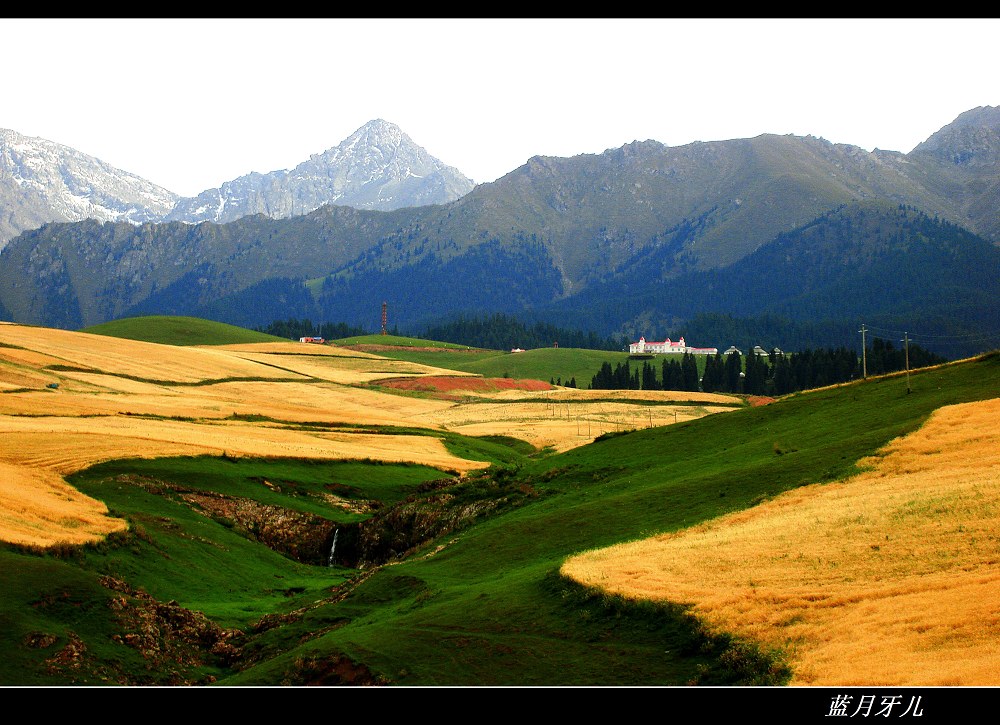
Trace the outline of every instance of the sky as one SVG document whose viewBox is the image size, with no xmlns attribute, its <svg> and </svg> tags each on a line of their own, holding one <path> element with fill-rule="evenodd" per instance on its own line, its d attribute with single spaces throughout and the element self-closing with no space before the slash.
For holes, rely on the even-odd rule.
<svg viewBox="0 0 1000 725">
<path fill-rule="evenodd" d="M 186 197 L 249 173 L 288 169 L 338 144 L 376 117 L 396 124 L 418 145 L 478 183 L 494 181 L 537 155 L 566 157 L 600 152 L 648 138 L 673 146 L 770 134 L 816 135 L 832 142 L 906 153 L 963 112 L 981 106 L 1000 106 L 1000 84 L 996 80 L 1000 18 L 940 19 L 455 18 L 62 19 L 0 18 L 0 66 L 3 70 L 0 127 L 66 145 Z"/>
</svg>

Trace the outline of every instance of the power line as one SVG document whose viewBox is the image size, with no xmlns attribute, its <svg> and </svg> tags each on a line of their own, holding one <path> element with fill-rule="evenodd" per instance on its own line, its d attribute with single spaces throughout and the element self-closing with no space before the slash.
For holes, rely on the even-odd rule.
<svg viewBox="0 0 1000 725">
<path fill-rule="evenodd" d="M 925 334 L 919 333 L 915 335 L 903 330 L 892 330 L 885 328 L 875 327 L 864 325 L 866 332 L 871 333 L 873 338 L 888 340 L 898 340 L 900 335 L 906 335 L 911 343 L 923 345 L 932 348 L 944 346 L 967 345 L 977 344 L 984 347 L 995 348 L 1000 347 L 1000 332 L 992 332 L 970 333 L 947 335 Z"/>
<path fill-rule="evenodd" d="M 989 339 L 1000 339 L 1000 331 L 994 332 L 973 332 L 960 334 L 944 335 L 938 335 L 926 333 L 916 333 L 915 337 L 928 340 L 938 340 L 942 341 L 951 340 L 959 341 Z M 905 330 L 893 330 L 871 326 L 867 326 L 868 331 L 878 333 L 880 337 L 886 336 L 893 337 L 906 334 Z"/>
</svg>

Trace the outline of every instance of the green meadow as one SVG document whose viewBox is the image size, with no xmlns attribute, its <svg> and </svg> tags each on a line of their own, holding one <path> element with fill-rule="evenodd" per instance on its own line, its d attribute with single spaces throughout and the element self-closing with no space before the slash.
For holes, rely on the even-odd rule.
<svg viewBox="0 0 1000 725">
<path fill-rule="evenodd" d="M 560 380 L 564 386 L 574 379 L 578 388 L 587 388 L 604 362 L 609 362 L 613 367 L 629 359 L 628 353 L 574 348 L 537 348 L 518 353 L 472 349 L 461 351 L 446 350 L 441 352 L 400 348 L 378 353 L 387 357 L 490 377 L 508 377 L 517 379 Z M 636 361 L 630 361 L 632 366 L 637 365 Z M 637 361 L 640 369 L 643 361 Z"/>
<path fill-rule="evenodd" d="M 336 339 L 330 342 L 340 346 L 363 345 L 384 345 L 406 347 L 428 347 L 457 350 L 471 350 L 468 346 L 457 344 L 389 334 L 384 335 L 378 334 L 369 334 Z"/>
<path fill-rule="evenodd" d="M 187 346 L 202 345 L 217 345 L 268 342 L 287 342 L 287 339 L 223 323 L 192 317 L 152 315 L 151 316 L 133 317 L 110 321 L 85 328 L 81 332 L 163 344 Z"/>
</svg>

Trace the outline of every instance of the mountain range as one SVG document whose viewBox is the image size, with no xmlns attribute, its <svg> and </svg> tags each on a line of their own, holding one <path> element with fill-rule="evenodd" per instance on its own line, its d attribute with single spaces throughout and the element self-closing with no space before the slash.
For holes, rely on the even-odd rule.
<svg viewBox="0 0 1000 725">
<path fill-rule="evenodd" d="M 20 232 L 51 222 L 91 219 L 137 223 L 170 221 L 226 223 L 255 213 L 278 219 L 306 213 L 326 204 L 340 204 L 362 209 L 389 210 L 404 207 L 444 203 L 458 198 L 471 190 L 475 184 L 455 168 L 445 165 L 411 140 L 398 126 L 378 118 L 365 124 L 337 146 L 315 155 L 290 170 L 250 173 L 192 197 L 183 197 L 71 148 L 44 139 L 29 137 L 0 128 L 0 248 Z"/>
<path fill-rule="evenodd" d="M 75 329 L 118 317 L 155 313 L 196 315 L 252 327 L 293 316 L 377 327 L 380 307 L 386 301 L 394 323 L 412 331 L 454 315 L 509 312 L 606 334 L 659 336 L 681 333 L 696 344 L 726 347 L 737 340 L 707 339 L 719 335 L 773 335 L 761 344 L 788 348 L 790 339 L 809 346 L 854 340 L 860 323 L 917 333 L 950 356 L 998 345 L 1000 326 L 1000 107 L 978 107 L 960 115 L 908 153 L 864 149 L 811 136 L 773 135 L 670 147 L 651 139 L 569 158 L 535 156 L 495 182 L 477 185 L 465 192 L 434 180 L 456 198 L 388 209 L 358 208 L 345 202 L 366 175 L 346 173 L 324 188 L 344 195 L 297 216 L 294 202 L 319 184 L 296 185 L 326 158 L 333 164 L 351 152 L 346 143 L 266 182 L 255 174 L 173 207 L 164 216 L 226 211 L 230 197 L 254 212 L 225 222 L 87 220 L 49 223 L 20 233 L 0 255 L 0 314 L 15 321 Z M 380 197 L 369 189 L 352 197 L 359 206 Z M 361 145 L 366 126 L 353 136 L 353 149 Z M 279 201 L 262 202 L 264 187 Z"/>
<path fill-rule="evenodd" d="M 91 218 L 107 221 L 122 221 L 140 223 L 160 220 L 174 207 L 179 197 L 168 190 L 71 148 L 43 139 L 24 136 L 12 130 L 0 128 L 0 250 L 12 238 L 24 230 L 33 229 L 52 221 L 74 221 Z"/>
</svg>

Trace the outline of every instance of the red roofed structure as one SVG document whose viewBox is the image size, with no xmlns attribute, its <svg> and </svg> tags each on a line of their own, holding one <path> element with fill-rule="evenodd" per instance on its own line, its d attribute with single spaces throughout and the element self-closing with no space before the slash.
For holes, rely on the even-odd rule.
<svg viewBox="0 0 1000 725">
<path fill-rule="evenodd" d="M 682 335 L 675 343 L 668 338 L 661 342 L 647 342 L 644 337 L 640 337 L 639 341 L 630 344 L 629 349 L 630 354 L 635 355 L 668 354 L 682 354 L 686 353 L 712 355 L 718 352 L 717 348 L 699 348 L 687 346 Z"/>
</svg>

